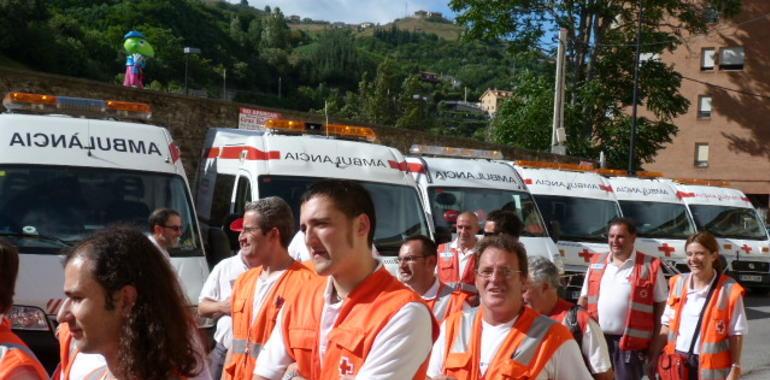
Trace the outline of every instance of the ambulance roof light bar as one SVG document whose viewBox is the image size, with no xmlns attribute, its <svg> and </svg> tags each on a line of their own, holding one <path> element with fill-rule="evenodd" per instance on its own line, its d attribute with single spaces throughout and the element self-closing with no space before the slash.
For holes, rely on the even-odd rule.
<svg viewBox="0 0 770 380">
<path fill-rule="evenodd" d="M 3 106 L 10 111 L 23 111 L 41 113 L 59 113 L 77 116 L 110 116 L 148 121 L 151 117 L 151 107 L 144 103 L 86 98 L 19 92 L 10 92 L 3 98 Z"/>
<path fill-rule="evenodd" d="M 489 150 L 465 148 L 426 145 L 420 144 L 413 144 L 408 151 L 412 154 L 419 155 L 429 155 L 454 157 L 491 159 L 502 160 L 503 156 L 502 152 L 495 150 Z"/>
<path fill-rule="evenodd" d="M 284 119 L 268 119 L 265 124 L 265 128 L 277 131 L 296 133 L 309 133 L 321 135 L 328 135 L 337 137 L 352 138 L 372 142 L 376 141 L 377 137 L 373 129 L 366 127 L 342 124 L 329 124 L 325 126 L 323 124 L 306 122 L 307 121 Z"/>
<path fill-rule="evenodd" d="M 730 183 L 728 181 L 720 180 L 703 179 L 691 178 L 673 178 L 672 180 L 680 184 L 687 185 L 713 186 L 718 187 L 729 187 Z"/>
<path fill-rule="evenodd" d="M 547 169 L 551 169 L 573 171 L 590 171 L 594 170 L 593 165 L 581 163 L 581 164 L 568 163 L 556 162 L 534 161 L 524 160 L 518 160 L 513 163 L 519 166 L 525 167 Z"/>
</svg>

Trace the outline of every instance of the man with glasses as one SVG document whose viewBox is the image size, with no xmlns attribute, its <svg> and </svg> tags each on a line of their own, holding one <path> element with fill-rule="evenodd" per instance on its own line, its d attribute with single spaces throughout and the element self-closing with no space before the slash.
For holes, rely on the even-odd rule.
<svg viewBox="0 0 770 380">
<path fill-rule="evenodd" d="M 515 211 L 499 209 L 489 213 L 485 222 L 483 232 L 484 236 L 490 236 L 505 233 L 517 241 L 518 241 L 524 226 Z"/>
<path fill-rule="evenodd" d="M 150 233 L 148 237 L 153 244 L 164 254 L 166 258 L 170 257 L 168 250 L 178 246 L 180 238 L 185 230 L 182 221 L 181 214 L 173 209 L 165 208 L 159 208 L 152 212 L 148 218 Z"/>
<path fill-rule="evenodd" d="M 528 279 L 528 268 L 526 252 L 523 246 L 507 235 L 485 237 L 479 244 L 475 283 L 480 295 L 480 307 L 452 315 L 442 324 L 440 335 L 432 350 L 427 374 L 432 379 L 498 379 L 506 377 L 536 379 L 592 379 L 583 361 L 578 347 L 567 328 L 525 306 L 521 297 Z"/>
<path fill-rule="evenodd" d="M 285 303 L 291 301 L 303 287 L 307 286 L 316 276 L 314 272 L 292 258 L 287 249 L 290 241 L 294 234 L 294 218 L 290 206 L 280 197 L 268 197 L 246 204 L 242 222 L 236 221 L 230 226 L 232 230 L 239 231 L 240 254 L 251 269 L 239 277 L 233 286 L 231 302 L 232 330 L 232 340 L 223 374 L 223 379 L 251 379 L 257 358 L 263 346 L 272 332 L 279 312 Z"/>
<path fill-rule="evenodd" d="M 443 244 L 438 247 L 439 256 L 437 272 L 441 281 L 456 289 L 458 289 L 468 294 L 472 305 L 478 305 L 478 292 L 474 285 L 475 252 L 476 253 L 475 247 L 478 240 L 476 236 L 480 229 L 478 216 L 469 210 L 459 215 L 456 222 L 457 238 L 449 244 Z"/>
<path fill-rule="evenodd" d="M 467 295 L 448 286 L 440 281 L 435 274 L 437 258 L 437 247 L 431 239 L 423 235 L 416 235 L 406 239 L 400 248 L 397 259 L 399 266 L 399 280 L 419 294 L 431 309 L 437 321 L 441 322 L 449 315 L 468 307 L 466 301 Z"/>
</svg>

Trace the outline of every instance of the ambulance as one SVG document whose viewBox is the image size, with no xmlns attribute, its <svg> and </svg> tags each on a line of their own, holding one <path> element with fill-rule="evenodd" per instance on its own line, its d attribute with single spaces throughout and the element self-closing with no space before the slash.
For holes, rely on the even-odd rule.
<svg viewBox="0 0 770 380">
<path fill-rule="evenodd" d="M 563 273 L 563 263 L 554 242 L 550 237 L 536 204 L 519 176 L 511 166 L 499 160 L 503 158 L 501 152 L 485 150 L 421 145 L 415 144 L 410 149 L 411 156 L 407 157 L 408 169 L 417 182 L 427 212 L 433 221 L 437 236 L 442 236 L 441 240 L 450 240 L 453 227 L 460 212 L 471 211 L 478 215 L 482 227 L 489 212 L 499 209 L 508 209 L 516 212 L 524 226 L 520 239 L 529 255 L 544 256 L 556 264 Z"/>
<path fill-rule="evenodd" d="M 726 182 L 691 179 L 675 179 L 674 184 L 678 195 L 688 206 L 698 231 L 708 231 L 715 235 L 719 243 L 721 254 L 728 260 L 728 271 L 741 283 L 750 288 L 770 288 L 770 243 L 765 225 L 758 213 L 744 193 L 736 189 L 728 188 Z"/>
<path fill-rule="evenodd" d="M 15 304 L 8 315 L 16 332 L 29 343 L 43 362 L 58 359 L 58 345 L 53 334 L 56 324 L 55 317 L 65 297 L 62 290 L 64 279 L 62 263 L 64 252 L 92 233 L 112 224 L 132 224 L 148 232 L 148 216 L 154 209 L 165 207 L 179 211 L 185 228 L 178 248 L 169 250 L 171 263 L 175 267 L 188 300 L 194 303 L 209 272 L 205 257 L 190 190 L 180 158 L 180 153 L 167 129 L 146 123 L 152 113 L 148 104 L 14 92 L 4 96 L 3 105 L 8 112 L 0 114 L 0 223 L 0 236 L 17 246 L 20 254 L 20 271 L 16 285 Z"/>
<path fill-rule="evenodd" d="M 336 124 L 316 124 L 298 120 L 268 119 L 263 130 L 210 129 L 205 139 L 203 158 L 198 174 L 196 202 L 201 225 L 209 231 L 210 243 L 219 258 L 230 254 L 229 250 L 237 248 L 235 234 L 230 233 L 228 249 L 216 241 L 220 230 L 228 231 L 229 222 L 243 213 L 245 204 L 250 201 L 270 196 L 278 196 L 290 204 L 298 224 L 301 196 L 312 183 L 325 179 L 345 179 L 361 183 L 370 193 L 374 202 L 376 217 L 374 244 L 388 270 L 395 274 L 397 269 L 396 258 L 402 241 L 407 237 L 418 234 L 433 237 L 432 229 L 422 206 L 415 182 L 406 170 L 406 161 L 397 149 L 373 143 L 377 138 L 371 128 Z"/>
<path fill-rule="evenodd" d="M 582 286 L 585 273 L 592 254 L 609 252 L 606 229 L 611 220 L 622 215 L 611 184 L 599 174 L 591 172 L 592 167 L 574 164 L 530 161 L 516 161 L 512 164 L 523 180 L 532 195 L 552 235 L 556 237 L 558 250 L 563 259 L 567 281 L 567 298 L 577 299 Z"/>
<path fill-rule="evenodd" d="M 659 174 L 642 172 L 637 174 L 640 177 L 614 176 L 608 178 L 621 209 L 623 216 L 635 221 L 637 226 L 636 246 L 639 251 L 660 258 L 665 265 L 664 270 L 667 275 L 675 274 L 681 272 L 689 272 L 685 251 L 685 243 L 688 237 L 696 232 L 696 228 L 689 211 L 670 181 L 653 178 L 642 178 L 647 175 L 660 178 Z"/>
</svg>

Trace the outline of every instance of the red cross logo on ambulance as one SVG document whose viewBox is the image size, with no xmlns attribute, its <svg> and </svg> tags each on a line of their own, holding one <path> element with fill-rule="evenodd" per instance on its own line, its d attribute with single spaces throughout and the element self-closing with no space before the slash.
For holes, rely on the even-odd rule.
<svg viewBox="0 0 770 380">
<path fill-rule="evenodd" d="M 348 357 L 344 356 L 341 359 L 339 367 L 340 375 L 353 375 L 354 373 L 354 367 L 352 363 L 350 361 Z"/>
</svg>

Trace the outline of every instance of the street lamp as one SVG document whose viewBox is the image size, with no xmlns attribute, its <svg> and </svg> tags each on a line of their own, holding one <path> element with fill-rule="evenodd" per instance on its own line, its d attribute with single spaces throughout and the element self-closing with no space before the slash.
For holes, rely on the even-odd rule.
<svg viewBox="0 0 770 380">
<path fill-rule="evenodd" d="M 184 85 L 185 95 L 188 95 L 188 76 L 189 56 L 191 54 L 200 54 L 201 52 L 202 51 L 198 48 L 190 47 L 184 47 L 183 51 L 185 55 L 185 70 Z"/>
</svg>

